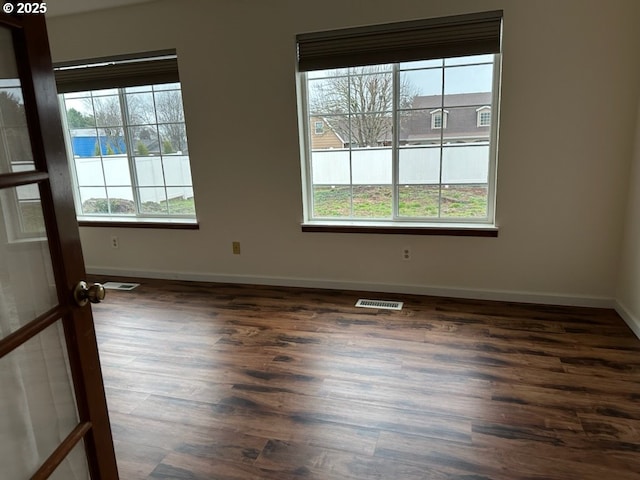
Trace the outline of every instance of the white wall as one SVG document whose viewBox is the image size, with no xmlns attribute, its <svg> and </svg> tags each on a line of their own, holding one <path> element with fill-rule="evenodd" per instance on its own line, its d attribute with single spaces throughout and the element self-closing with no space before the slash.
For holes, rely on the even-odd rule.
<svg viewBox="0 0 640 480">
<path fill-rule="evenodd" d="M 640 104 L 639 106 L 635 148 L 629 178 L 629 199 L 626 214 L 625 228 L 621 252 L 619 281 L 616 297 L 616 309 L 640 338 Z"/>
<path fill-rule="evenodd" d="M 130 7 L 49 19 L 49 32 L 54 61 L 58 61 L 177 47 L 200 231 L 83 228 L 81 232 L 87 265 L 93 270 L 156 274 L 160 276 L 334 286 L 347 285 L 394 290 L 594 304 L 611 301 L 615 294 L 640 77 L 637 27 L 640 11 L 637 0 L 367 0 L 326 0 L 321 3 L 304 0 L 164 0 Z M 504 58 L 497 205 L 498 238 L 301 233 L 302 212 L 294 70 L 296 33 L 470 12 L 504 8 Z M 231 241 L 242 241 L 242 256 L 232 256 Z M 412 250 L 412 261 L 401 261 L 401 250 L 408 245 Z M 110 235 L 120 236 L 120 249 L 109 248 Z"/>
</svg>

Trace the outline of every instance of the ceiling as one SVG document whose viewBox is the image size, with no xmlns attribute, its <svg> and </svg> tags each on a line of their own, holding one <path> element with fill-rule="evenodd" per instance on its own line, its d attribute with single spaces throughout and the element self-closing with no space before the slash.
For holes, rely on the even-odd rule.
<svg viewBox="0 0 640 480">
<path fill-rule="evenodd" d="M 52 1 L 48 1 L 47 4 L 48 11 L 47 16 L 51 17 L 70 14 L 92 11 L 121 6 L 130 5 L 148 2 L 154 0 L 56 0 Z"/>
</svg>

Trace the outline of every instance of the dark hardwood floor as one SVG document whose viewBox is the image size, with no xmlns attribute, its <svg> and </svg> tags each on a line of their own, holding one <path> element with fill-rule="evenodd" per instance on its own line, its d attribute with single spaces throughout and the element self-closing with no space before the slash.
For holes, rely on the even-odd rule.
<svg viewBox="0 0 640 480">
<path fill-rule="evenodd" d="M 121 479 L 231 479 L 556 480 L 640 480 L 640 341 L 612 310 L 524 305 L 415 296 L 142 280 L 142 285 L 132 292 L 109 291 L 106 302 L 93 307 Z M 395 299 L 406 302 L 402 312 L 353 308 L 359 297 Z"/>
</svg>

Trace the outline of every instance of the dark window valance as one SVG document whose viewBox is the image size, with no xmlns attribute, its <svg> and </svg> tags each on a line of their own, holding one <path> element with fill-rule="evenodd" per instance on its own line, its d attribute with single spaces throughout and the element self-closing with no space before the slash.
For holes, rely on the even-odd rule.
<svg viewBox="0 0 640 480">
<path fill-rule="evenodd" d="M 350 28 L 323 32 L 299 34 L 297 38 L 299 71 L 305 71 L 420 60 L 482 54 L 499 53 L 501 48 L 501 28 L 503 11 L 494 11 L 379 25 Z"/>
<path fill-rule="evenodd" d="M 179 80 L 176 52 L 172 50 L 135 55 L 92 59 L 79 62 L 57 63 L 54 67 L 56 81 L 59 93 L 105 89 L 178 82 Z"/>
</svg>

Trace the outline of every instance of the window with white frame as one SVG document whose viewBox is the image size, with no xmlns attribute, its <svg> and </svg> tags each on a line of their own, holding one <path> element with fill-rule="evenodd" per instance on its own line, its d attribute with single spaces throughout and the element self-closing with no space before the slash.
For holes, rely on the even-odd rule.
<svg viewBox="0 0 640 480">
<path fill-rule="evenodd" d="M 324 122 L 322 121 L 315 121 L 315 133 L 316 135 L 320 135 L 324 134 Z"/>
<path fill-rule="evenodd" d="M 351 224 L 355 221 L 397 224 L 471 223 L 494 224 L 496 130 L 478 129 L 477 110 L 485 105 L 497 109 L 500 62 L 502 11 L 298 35 L 299 90 L 301 97 L 303 169 L 305 223 Z M 344 142 L 342 148 L 312 145 L 313 118 L 324 117 Z M 443 46 L 442 35 L 449 36 L 449 47 Z"/>
<path fill-rule="evenodd" d="M 176 55 L 163 53 L 150 57 L 104 61 L 93 61 L 88 65 L 76 65 L 56 68 L 56 78 L 60 93 L 60 101 L 67 140 L 76 200 L 76 208 L 79 219 L 138 220 L 158 220 L 193 223 L 196 214 L 180 82 L 177 76 Z"/>
<path fill-rule="evenodd" d="M 491 108 L 487 106 L 483 106 L 477 110 L 477 127 L 486 127 L 491 125 Z"/>
<path fill-rule="evenodd" d="M 448 111 L 440 109 L 431 112 L 431 129 L 441 129 L 447 127 L 447 123 Z"/>
</svg>

